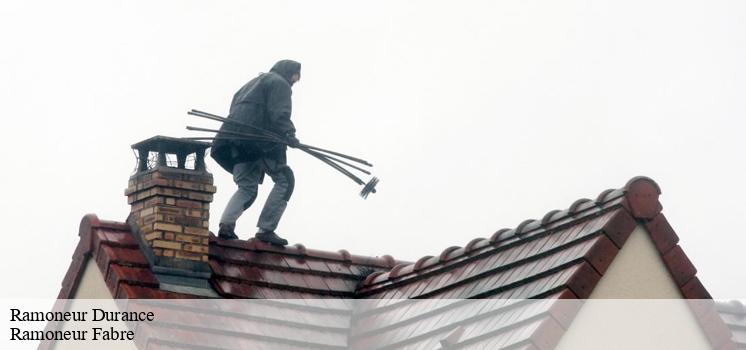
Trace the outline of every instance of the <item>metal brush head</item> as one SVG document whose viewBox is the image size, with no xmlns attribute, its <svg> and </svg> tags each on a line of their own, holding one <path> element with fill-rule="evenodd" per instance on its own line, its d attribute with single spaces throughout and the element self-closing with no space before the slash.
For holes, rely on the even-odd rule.
<svg viewBox="0 0 746 350">
<path fill-rule="evenodd" d="M 367 183 L 366 183 L 362 190 L 361 189 L 360 195 L 362 198 L 367 199 L 367 196 L 371 193 L 376 193 L 376 191 L 375 186 L 379 183 L 379 179 L 375 177 L 374 177 Z"/>
</svg>

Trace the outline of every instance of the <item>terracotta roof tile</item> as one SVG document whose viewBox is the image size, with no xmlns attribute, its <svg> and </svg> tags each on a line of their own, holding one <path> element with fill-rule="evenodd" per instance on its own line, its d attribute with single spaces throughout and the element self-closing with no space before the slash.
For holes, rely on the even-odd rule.
<svg viewBox="0 0 746 350">
<path fill-rule="evenodd" d="M 538 258 L 542 254 L 546 255 L 563 249 L 562 247 L 582 239 L 591 234 L 598 234 L 606 221 L 614 217 L 613 212 L 575 226 L 565 228 L 564 230 L 539 236 L 533 236 L 497 247 L 489 251 L 463 257 L 461 261 L 439 274 L 439 270 L 425 270 L 417 271 L 418 276 L 428 271 L 429 273 L 422 276 L 427 279 L 427 275 L 441 276 L 440 274 L 447 273 L 448 279 L 440 277 L 437 284 L 431 284 L 425 293 L 432 293 L 435 289 L 444 287 L 448 281 L 455 278 L 468 279 L 481 273 L 493 274 L 492 270 L 504 266 L 516 265 L 527 259 Z M 379 283 L 396 283 L 396 281 L 389 281 L 387 274 L 380 274 L 374 278 L 365 282 L 367 285 Z M 554 258 L 562 257 L 562 254 L 553 254 L 546 260 L 550 261 Z M 454 273 L 449 271 L 459 266 L 465 266 Z M 536 272 L 537 274 L 542 272 L 535 268 L 528 273 Z M 551 263 L 539 266 L 550 268 Z M 456 249 L 449 249 L 449 251 L 456 251 Z M 516 269 L 510 272 L 515 273 Z"/>
<path fill-rule="evenodd" d="M 712 297 L 697 277 L 696 276 L 680 288 L 684 297 L 688 299 L 712 299 Z"/>
<path fill-rule="evenodd" d="M 460 348 L 494 348 L 499 348 L 525 342 L 530 342 L 537 331 L 549 331 L 541 326 L 557 313 L 555 309 L 558 303 L 552 300 L 524 302 L 515 300 L 495 299 L 487 299 L 477 302 L 470 302 L 447 300 L 428 302 L 423 301 L 416 303 L 401 301 L 397 306 L 365 315 L 351 335 L 351 347 L 356 348 L 365 348 L 374 344 L 378 347 L 436 348 L 443 339 L 450 338 L 452 345 L 456 345 Z M 458 337 L 450 337 L 458 327 Z M 550 337 L 547 344 L 557 340 Z M 541 341 L 540 337 L 532 340 Z"/>
<path fill-rule="evenodd" d="M 628 181 L 624 188 L 626 195 L 628 201 L 634 217 L 647 220 L 652 219 L 661 212 L 662 208 L 658 198 L 661 193 L 660 188 L 656 182 L 649 178 L 642 176 L 638 176 Z"/>
<path fill-rule="evenodd" d="M 693 278 L 696 273 L 696 269 L 683 251 L 678 245 L 673 248 L 663 255 L 663 259 L 670 273 L 679 287 L 683 286 Z"/>
<path fill-rule="evenodd" d="M 218 338 L 217 344 L 228 344 L 241 338 L 240 343 L 254 349 L 255 342 L 242 343 L 246 338 L 254 340 L 263 340 L 271 344 L 283 343 L 283 344 L 299 346 L 310 342 L 323 347 L 344 347 L 347 342 L 347 330 L 349 326 L 349 315 L 344 314 L 323 316 L 317 312 L 312 312 L 311 319 L 315 321 L 325 320 L 323 324 L 302 321 L 307 312 L 279 303 L 268 304 L 254 303 L 250 304 L 237 301 L 226 305 L 226 310 L 215 311 L 209 306 L 221 306 L 216 303 L 183 303 L 191 308 L 176 308 L 170 305 L 160 313 L 157 305 L 151 306 L 147 309 L 156 311 L 160 318 L 154 324 L 158 327 L 168 328 L 169 332 L 158 332 L 157 337 L 185 345 Z M 189 330 L 189 333 L 182 333 L 186 338 L 171 338 L 170 334 L 159 334 Z M 199 317 L 192 308 L 200 308 Z"/>
<path fill-rule="evenodd" d="M 328 298 L 356 298 L 381 299 L 377 311 L 358 313 L 358 325 L 348 338 L 330 339 L 329 347 L 345 346 L 346 342 L 364 349 L 370 344 L 432 348 L 448 343 L 465 349 L 510 347 L 516 349 L 531 350 L 552 348 L 572 318 L 573 312 L 559 313 L 548 304 L 549 309 L 513 308 L 505 305 L 495 310 L 492 317 L 469 319 L 470 310 L 422 309 L 393 299 L 422 298 L 513 298 L 517 299 L 538 298 L 587 298 L 637 225 L 644 225 L 676 283 L 686 298 L 711 298 L 696 276 L 696 269 L 678 244 L 679 239 L 661 212 L 659 185 L 648 178 L 638 177 L 630 180 L 623 188 L 603 191 L 593 200 L 583 198 L 572 203 L 567 209 L 549 211 L 539 220 L 525 219 L 515 227 L 498 230 L 489 237 L 475 237 L 462 247 L 453 246 L 412 263 L 399 261 L 388 255 L 373 257 L 353 255 L 345 250 L 333 252 L 310 249 L 301 244 L 281 248 L 265 244 L 254 239 L 230 241 L 210 237 L 209 264 L 213 272 L 210 282 L 220 297 L 298 300 Z M 102 221 L 89 214 L 81 222 L 79 243 L 59 294 L 62 299 L 73 296 L 87 258 L 93 258 L 99 267 L 113 296 L 120 298 L 193 298 L 197 296 L 165 291 L 161 289 L 129 227 L 121 223 Z M 209 346 L 274 348 L 281 340 L 265 335 L 278 332 L 302 336 L 308 331 L 243 322 L 221 332 L 205 329 L 214 339 Z M 714 310 L 702 309 L 709 322 L 701 324 L 714 347 L 728 346 L 722 324 L 715 323 Z M 155 340 L 151 345 L 157 348 L 177 348 L 195 334 L 174 332 L 172 338 Z M 724 312 L 737 340 L 746 333 L 740 321 L 740 313 Z M 461 317 L 466 322 L 456 330 L 453 322 Z M 290 348 L 300 345 L 287 340 L 283 345 Z M 329 322 L 348 322 L 343 320 L 329 318 Z M 293 315 L 289 310 L 276 315 Z"/>
<path fill-rule="evenodd" d="M 734 300 L 727 302 L 718 302 L 715 307 L 720 317 L 731 332 L 730 342 L 733 349 L 746 349 L 746 308 L 741 301 Z"/>
<path fill-rule="evenodd" d="M 662 213 L 661 213 L 648 222 L 644 223 L 646 228 L 650 234 L 650 236 L 660 253 L 666 254 L 678 244 L 679 238 Z"/>
</svg>

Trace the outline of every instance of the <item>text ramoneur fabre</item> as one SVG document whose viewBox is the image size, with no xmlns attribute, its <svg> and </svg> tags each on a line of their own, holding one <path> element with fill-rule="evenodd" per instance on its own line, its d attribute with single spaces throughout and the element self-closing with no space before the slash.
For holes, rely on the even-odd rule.
<svg viewBox="0 0 746 350">
<path fill-rule="evenodd" d="M 145 322 L 151 322 L 155 320 L 155 314 L 151 311 L 110 311 L 98 308 L 93 308 L 88 311 L 65 311 L 31 312 L 12 308 L 10 312 L 10 321 L 22 323 L 27 322 Z M 24 330 L 20 327 L 10 327 L 10 340 L 112 340 L 134 340 L 135 332 L 128 329 L 117 329 L 109 325 L 108 327 L 92 327 L 86 330 Z"/>
</svg>

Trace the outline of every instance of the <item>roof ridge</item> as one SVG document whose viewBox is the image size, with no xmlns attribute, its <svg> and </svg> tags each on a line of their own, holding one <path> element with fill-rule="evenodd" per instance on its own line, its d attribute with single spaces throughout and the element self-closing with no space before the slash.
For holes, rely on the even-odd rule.
<svg viewBox="0 0 746 350">
<path fill-rule="evenodd" d="M 351 254 L 345 249 L 341 249 L 335 252 L 315 249 L 307 249 L 303 244 L 299 243 L 292 245 L 281 247 L 276 246 L 262 242 L 253 237 L 246 240 L 223 240 L 210 233 L 210 243 L 220 246 L 256 252 L 269 252 L 279 254 L 298 256 L 304 258 L 308 257 L 313 258 L 360 265 L 372 266 L 390 269 L 394 267 L 398 264 L 408 264 L 409 262 L 397 260 L 392 256 L 387 254 L 380 256 L 368 256 Z"/>
<path fill-rule="evenodd" d="M 639 176 L 632 179 L 621 189 L 608 189 L 601 192 L 594 200 L 583 198 L 576 200 L 565 210 L 551 210 L 544 215 L 541 220 L 531 219 L 524 220 L 515 228 L 505 228 L 498 230 L 488 238 L 482 237 L 473 238 L 464 248 L 456 246 L 451 246 L 445 249 L 437 256 L 423 256 L 414 263 L 409 263 L 402 266 L 396 266 L 389 271 L 371 274 L 363 281 L 361 289 L 392 280 L 406 277 L 422 270 L 433 268 L 430 272 L 441 270 L 450 266 L 449 262 L 457 263 L 468 260 L 476 259 L 491 249 L 496 250 L 504 246 L 509 242 L 525 239 L 547 231 L 556 231 L 568 226 L 596 217 L 614 209 L 623 206 L 629 188 L 639 181 L 655 181 L 643 176 Z"/>
</svg>

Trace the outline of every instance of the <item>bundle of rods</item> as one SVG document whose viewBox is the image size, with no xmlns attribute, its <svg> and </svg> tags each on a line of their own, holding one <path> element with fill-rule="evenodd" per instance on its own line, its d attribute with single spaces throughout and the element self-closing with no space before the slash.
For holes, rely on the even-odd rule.
<svg viewBox="0 0 746 350">
<path fill-rule="evenodd" d="M 293 144 L 289 143 L 287 139 L 271 131 L 246 123 L 202 111 L 191 109 L 187 114 L 211 120 L 245 127 L 253 130 L 253 132 L 246 132 L 210 129 L 191 126 L 186 126 L 187 130 L 204 132 L 221 133 L 213 137 L 188 137 L 183 139 L 194 140 L 206 140 L 213 141 L 217 139 L 225 139 L 249 141 L 261 141 L 272 142 L 289 146 L 300 150 L 320 160 L 334 169 L 345 175 L 359 185 L 364 185 L 359 195 L 365 199 L 371 193 L 376 193 L 375 187 L 380 180 L 373 176 L 367 183 L 354 174 L 344 166 L 361 172 L 369 176 L 372 172 L 344 160 L 345 159 L 363 166 L 372 167 L 372 164 L 362 159 L 337 152 L 301 143 Z"/>
</svg>

